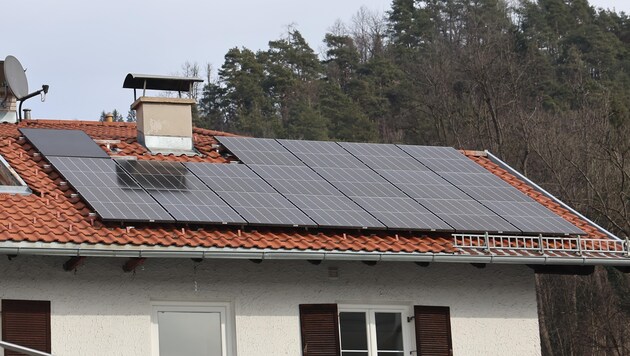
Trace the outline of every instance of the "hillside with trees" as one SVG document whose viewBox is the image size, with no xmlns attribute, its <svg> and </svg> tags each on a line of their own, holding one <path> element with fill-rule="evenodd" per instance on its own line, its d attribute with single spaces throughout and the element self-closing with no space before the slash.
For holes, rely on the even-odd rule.
<svg viewBox="0 0 630 356">
<path fill-rule="evenodd" d="M 545 0 L 508 3 L 502 0 L 394 0 L 388 13 L 378 14 L 362 7 L 348 23 L 337 22 L 324 37 L 322 53 L 316 53 L 296 28 L 290 28 L 282 38 L 270 41 L 267 49 L 257 51 L 236 47 L 227 52 L 215 78 L 209 81 L 200 93 L 195 125 L 260 137 L 442 145 L 477 150 L 488 149 L 570 205 L 624 239 L 630 235 L 630 18 L 625 14 L 594 8 L 585 0 Z M 630 278 L 613 268 L 601 269 L 589 276 L 537 276 L 543 355 L 630 355 Z"/>
</svg>

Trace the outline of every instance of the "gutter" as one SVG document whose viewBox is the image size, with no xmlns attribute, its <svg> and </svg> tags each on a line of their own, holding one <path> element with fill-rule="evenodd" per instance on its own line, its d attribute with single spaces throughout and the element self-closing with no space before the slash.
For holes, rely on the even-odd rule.
<svg viewBox="0 0 630 356">
<path fill-rule="evenodd" d="M 5 243 L 0 244 L 0 254 L 13 255 L 83 257 L 154 258 L 232 259 L 265 260 L 355 261 L 396 262 L 463 263 L 502 264 L 564 265 L 579 266 L 603 265 L 612 266 L 630 266 L 630 258 L 620 256 L 616 258 L 578 257 L 555 257 L 543 255 L 537 256 L 511 256 L 487 254 L 483 255 L 476 255 L 437 253 L 374 252 L 353 252 L 318 250 L 283 250 L 261 249 L 225 248 L 180 248 L 166 247 L 128 248 L 112 249 L 104 245 L 96 247 L 91 246 L 55 244 L 23 243 Z"/>
<path fill-rule="evenodd" d="M 594 222 L 562 201 L 532 181 L 500 159 L 487 150 L 483 152 L 485 152 L 490 160 L 494 163 L 498 165 L 502 168 L 508 171 L 513 175 L 524 181 L 535 189 L 541 193 L 554 201 L 570 212 L 584 220 L 614 240 L 624 241 L 618 237 Z"/>
</svg>

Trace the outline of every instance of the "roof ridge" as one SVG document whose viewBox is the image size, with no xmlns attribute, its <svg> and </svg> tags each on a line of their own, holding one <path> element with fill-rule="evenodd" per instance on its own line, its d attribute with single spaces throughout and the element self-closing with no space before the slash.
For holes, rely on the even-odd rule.
<svg viewBox="0 0 630 356">
<path fill-rule="evenodd" d="M 18 127 L 22 127 L 31 125 L 42 124 L 55 124 L 66 125 L 70 124 L 75 125 L 98 126 L 107 126 L 122 127 L 135 126 L 137 123 L 119 122 L 105 122 L 93 120 L 69 120 L 47 119 L 28 119 L 21 122 L 17 124 Z"/>
</svg>

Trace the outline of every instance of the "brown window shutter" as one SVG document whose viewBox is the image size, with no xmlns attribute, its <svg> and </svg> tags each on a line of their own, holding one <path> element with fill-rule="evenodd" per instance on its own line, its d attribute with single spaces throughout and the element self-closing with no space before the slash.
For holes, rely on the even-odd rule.
<svg viewBox="0 0 630 356">
<path fill-rule="evenodd" d="M 45 352 L 51 353 L 50 303 L 49 301 L 8 300 L 3 299 L 1 304 L 2 324 L 2 340 L 19 345 Z M 5 356 L 23 356 L 21 353 L 5 350 Z"/>
<path fill-rule="evenodd" d="M 414 306 L 415 319 L 415 325 L 417 349 L 417 356 L 452 356 L 452 345 L 450 319 L 450 311 L 448 307 L 432 306 Z"/>
<path fill-rule="evenodd" d="M 300 306 L 300 320 L 302 343 L 303 356 L 340 356 L 340 345 L 337 304 L 305 304 Z"/>
</svg>

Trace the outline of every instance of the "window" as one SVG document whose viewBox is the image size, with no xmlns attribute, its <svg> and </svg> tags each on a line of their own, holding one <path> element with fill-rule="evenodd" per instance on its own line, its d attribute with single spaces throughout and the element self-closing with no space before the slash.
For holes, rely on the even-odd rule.
<svg viewBox="0 0 630 356">
<path fill-rule="evenodd" d="M 0 154 L 0 193 L 4 193 L 19 194 L 27 195 L 31 193 L 31 191 L 26 184 L 13 168 L 9 165 L 7 161 Z"/>
<path fill-rule="evenodd" d="M 410 337 L 409 327 L 406 318 L 409 313 L 409 308 L 381 307 L 372 307 L 368 308 L 340 306 L 339 317 L 339 325 L 341 344 L 341 356 L 401 356 L 409 354 L 410 348 L 408 344 Z"/>
<path fill-rule="evenodd" d="M 51 349 L 50 306 L 50 301 L 12 300 L 3 299 L 1 304 L 2 322 L 2 340 L 21 346 L 41 351 L 50 353 Z M 22 354 L 14 351 L 4 350 L 4 356 L 17 356 Z"/>
<path fill-rule="evenodd" d="M 362 306 L 327 304 L 302 304 L 300 308 L 300 316 L 303 356 L 400 356 L 414 354 L 421 356 L 452 356 L 452 350 L 450 322 L 450 311 L 448 307 L 430 306 L 415 306 L 412 311 L 410 307 L 400 306 Z"/>
<path fill-rule="evenodd" d="M 193 356 L 228 356 L 233 354 L 232 337 L 233 333 L 229 326 L 234 324 L 229 322 L 230 312 L 230 306 L 226 303 L 154 303 L 153 308 L 152 322 L 153 348 L 153 356 L 178 356 L 182 355 Z"/>
</svg>

